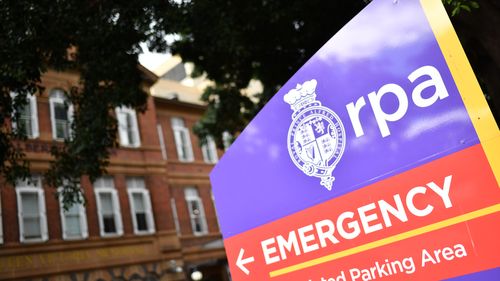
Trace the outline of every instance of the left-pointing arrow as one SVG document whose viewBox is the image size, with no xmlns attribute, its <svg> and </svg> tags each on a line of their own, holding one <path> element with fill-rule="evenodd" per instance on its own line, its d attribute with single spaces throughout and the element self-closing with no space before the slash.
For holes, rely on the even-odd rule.
<svg viewBox="0 0 500 281">
<path fill-rule="evenodd" d="M 237 259 L 236 264 L 246 275 L 249 275 L 250 271 L 244 266 L 247 264 L 255 261 L 254 257 L 253 256 L 251 257 L 243 258 L 243 257 L 245 250 L 241 248 Z"/>
</svg>

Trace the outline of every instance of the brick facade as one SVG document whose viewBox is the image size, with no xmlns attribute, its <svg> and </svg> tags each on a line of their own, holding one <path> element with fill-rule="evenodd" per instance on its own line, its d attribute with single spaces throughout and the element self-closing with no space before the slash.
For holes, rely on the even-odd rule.
<svg viewBox="0 0 500 281">
<path fill-rule="evenodd" d="M 191 248 L 212 241 L 221 239 L 211 196 L 208 174 L 213 165 L 204 163 L 197 137 L 191 133 L 195 162 L 183 163 L 178 160 L 169 116 L 180 116 L 184 118 L 187 126 L 191 128 L 203 112 L 203 107 L 178 104 L 169 105 L 169 101 L 163 101 L 149 96 L 146 113 L 137 115 L 141 144 L 138 148 L 120 148 L 113 151 L 108 170 L 118 194 L 124 234 L 119 237 L 101 238 L 94 186 L 86 176 L 81 179 L 81 186 L 86 196 L 87 202 L 85 209 L 89 237 L 83 240 L 67 241 L 63 239 L 59 203 L 54 195 L 55 189 L 43 185 L 48 229 L 48 242 L 21 243 L 19 236 L 18 207 L 15 188 L 1 184 L 0 193 L 3 232 L 3 242 L 0 246 L 0 280 L 68 280 L 74 276 L 80 276 L 78 280 L 94 280 L 99 277 L 103 280 L 112 280 L 114 270 L 122 271 L 125 281 L 134 276 L 153 276 L 151 280 L 187 280 L 192 268 L 202 266 L 204 262 L 216 260 L 225 262 L 224 248 L 198 253 Z M 58 88 L 67 91 L 74 85 L 78 85 L 78 76 L 74 73 L 61 73 L 50 71 L 41 80 L 47 91 L 36 97 L 40 137 L 20 144 L 32 162 L 33 173 L 41 173 L 47 169 L 51 157 L 48 149 L 53 144 L 48 93 L 51 89 Z M 134 234 L 130 204 L 127 191 L 126 178 L 134 176 L 143 177 L 150 194 L 155 227 L 154 234 L 140 235 Z M 199 191 L 205 211 L 209 233 L 203 237 L 193 237 L 183 189 L 188 186 L 195 186 Z M 156 124 L 162 124 L 167 155 L 167 159 L 163 158 Z M 214 276 L 221 273 L 225 268 L 217 269 L 212 267 L 206 269 L 208 274 Z M 144 70 L 147 77 L 145 84 L 146 89 L 152 85 L 151 74 Z M 173 197 L 179 221 L 174 218 L 171 201 Z M 176 224 L 180 225 L 180 236 L 176 231 Z M 183 243 L 187 236 L 190 245 Z"/>
</svg>

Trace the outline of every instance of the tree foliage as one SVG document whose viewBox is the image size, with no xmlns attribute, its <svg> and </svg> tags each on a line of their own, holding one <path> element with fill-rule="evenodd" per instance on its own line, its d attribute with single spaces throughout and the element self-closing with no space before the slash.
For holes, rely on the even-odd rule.
<svg viewBox="0 0 500 281">
<path fill-rule="evenodd" d="M 180 32 L 181 39 L 172 46 L 173 51 L 179 53 L 183 59 L 194 63 L 199 73 L 206 73 L 208 78 L 216 82 L 215 86 L 208 88 L 202 99 L 209 103 L 208 109 L 204 117 L 195 127 L 195 131 L 203 140 L 206 135 L 214 135 L 219 146 L 222 146 L 222 132 L 227 131 L 233 134 L 240 132 L 261 107 L 270 99 L 283 83 L 337 31 L 367 4 L 362 0 L 352 0 L 322 1 L 317 0 L 303 1 L 273 1 L 214 0 L 210 1 L 193 1 L 185 3 L 182 7 L 186 25 Z M 241 94 L 241 90 L 246 87 L 251 79 L 259 79 L 263 85 L 263 92 L 256 98 L 259 102 L 253 103 L 249 97 Z"/>
<path fill-rule="evenodd" d="M 235 135 L 242 130 L 248 122 L 292 75 L 334 34 L 370 1 L 348 0 L 326 1 L 313 0 L 307 1 L 273 1 L 213 0 L 211 1 L 192 1 L 185 3 L 182 7 L 185 18 L 186 25 L 181 31 L 181 40 L 173 45 L 173 51 L 179 53 L 183 59 L 194 63 L 197 68 L 197 73 L 206 73 L 208 77 L 216 82 L 214 86 L 207 89 L 202 98 L 209 105 L 204 117 L 195 127 L 195 131 L 202 139 L 208 135 L 213 135 L 221 148 L 223 144 L 222 135 L 225 130 Z M 443 0 L 452 15 L 479 7 L 476 1 L 469 0 Z M 253 104 L 248 97 L 240 93 L 246 87 L 251 79 L 259 79 L 265 88 L 260 96 L 253 98 L 259 102 Z"/>
<path fill-rule="evenodd" d="M 116 147 L 116 120 L 111 113 L 116 106 L 130 106 L 140 110 L 145 110 L 147 96 L 141 87 L 141 74 L 138 68 L 138 54 L 142 51 L 138 43 L 146 41 L 153 49 L 166 50 L 164 38 L 168 20 L 176 20 L 174 5 L 162 0 L 119 1 L 91 0 L 87 1 L 71 0 L 5 0 L 0 2 L 0 171 L 4 179 L 11 183 L 17 178 L 29 178 L 29 165 L 23 152 L 14 144 L 27 138 L 21 129 L 12 130 L 8 121 L 11 117 L 15 123 L 20 116 L 16 112 L 25 105 L 27 96 L 42 94 L 45 90 L 41 84 L 41 77 L 49 68 L 59 71 L 74 71 L 80 74 L 80 84 L 74 86 L 67 96 L 76 109 L 72 126 L 72 136 L 61 145 L 51 148 L 54 159 L 50 164 L 50 168 L 44 175 L 45 182 L 54 187 L 64 186 L 62 193 L 66 205 L 83 200 L 78 184 L 81 176 L 86 174 L 93 181 L 104 173 L 110 154 L 110 148 Z M 18 93 L 13 101 L 10 92 Z"/>
<path fill-rule="evenodd" d="M 187 1 L 143 0 L 112 1 L 102 0 L 2 0 L 0 7 L 0 176 L 12 184 L 16 179 L 29 177 L 29 162 L 15 143 L 26 139 L 22 129 L 11 130 L 9 119 L 18 120 L 20 108 L 26 104 L 26 97 L 43 93 L 47 90 L 41 86 L 41 76 L 49 69 L 60 71 L 74 71 L 80 74 L 80 83 L 72 88 L 67 97 L 76 108 L 72 130 L 72 136 L 62 144 L 52 148 L 53 161 L 44 175 L 45 182 L 54 187 L 65 186 L 62 193 L 66 206 L 83 199 L 78 183 L 81 176 L 88 175 L 91 181 L 105 173 L 111 149 L 116 147 L 116 120 L 111 113 L 115 107 L 125 105 L 144 111 L 147 97 L 141 87 L 141 75 L 137 66 L 140 42 L 147 42 L 151 50 L 164 51 L 171 47 L 174 53 L 179 53 L 184 59 L 195 63 L 197 73 L 205 73 L 217 83 L 203 94 L 203 99 L 208 102 L 207 114 L 195 129 L 201 137 L 212 135 L 222 145 L 221 135 L 225 131 L 235 134 L 240 131 L 296 70 L 339 29 L 366 5 L 367 0 L 305 1 L 292 0 L 288 1 L 198 0 Z M 452 15 L 477 7 L 477 2 L 470 0 L 443 0 L 448 6 Z M 240 93 L 252 78 L 260 80 L 264 87 L 261 95 L 251 98 Z M 182 38 L 169 47 L 165 41 L 165 34 L 176 33 Z M 13 100 L 10 92 L 18 93 Z"/>
</svg>

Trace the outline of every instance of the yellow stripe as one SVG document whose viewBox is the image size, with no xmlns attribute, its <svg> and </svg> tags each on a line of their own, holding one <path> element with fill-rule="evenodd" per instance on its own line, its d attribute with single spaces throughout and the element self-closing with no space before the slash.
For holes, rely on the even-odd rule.
<svg viewBox="0 0 500 281">
<path fill-rule="evenodd" d="M 356 247 L 332 254 L 294 265 L 270 272 L 270 276 L 271 278 L 286 274 L 303 269 L 321 264 L 352 255 L 369 250 L 390 244 L 413 237 L 450 226 L 500 211 L 500 204 L 496 204 L 491 206 L 455 217 L 448 219 L 429 225 L 406 232 L 382 239 L 361 245 Z"/>
<path fill-rule="evenodd" d="M 486 101 L 467 58 L 465 54 L 448 16 L 440 0 L 421 0 L 420 2 L 446 61 L 474 126 L 478 135 L 498 183 L 500 186 L 500 132 Z"/>
</svg>

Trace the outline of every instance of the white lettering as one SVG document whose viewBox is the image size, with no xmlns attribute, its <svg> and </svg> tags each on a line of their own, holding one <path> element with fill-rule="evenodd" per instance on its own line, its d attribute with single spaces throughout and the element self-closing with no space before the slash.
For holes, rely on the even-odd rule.
<svg viewBox="0 0 500 281">
<path fill-rule="evenodd" d="M 302 248 L 304 253 L 310 252 L 319 249 L 319 248 L 318 244 L 314 243 L 315 244 L 309 244 L 307 243 L 315 240 L 315 238 L 314 234 L 312 234 L 306 235 L 306 232 L 310 232 L 314 230 L 313 225 L 308 225 L 306 226 L 298 229 L 299 239 L 301 242 Z M 296 251 L 297 253 L 297 248 Z"/>
<path fill-rule="evenodd" d="M 300 250 L 297 238 L 296 233 L 292 231 L 292 232 L 289 233 L 288 238 L 289 239 L 285 239 L 282 235 L 277 236 L 277 242 L 281 257 L 282 261 L 287 259 L 286 250 L 291 253 L 292 248 L 294 249 L 296 256 L 300 255 Z"/>
<path fill-rule="evenodd" d="M 339 233 L 343 238 L 348 239 L 353 239 L 357 237 L 360 233 L 360 228 L 359 223 L 355 220 L 348 223 L 347 222 L 348 229 L 349 229 L 353 230 L 351 232 L 347 232 L 344 228 L 343 226 L 343 222 L 348 218 L 352 219 L 354 217 L 354 213 L 352 212 L 344 212 L 338 217 L 337 222 L 337 229 Z"/>
<path fill-rule="evenodd" d="M 271 245 L 275 243 L 275 238 L 270 238 L 261 242 L 261 246 L 263 251 L 266 264 L 271 264 L 277 262 L 281 261 L 280 260 L 279 256 L 277 256 L 271 257 L 271 254 L 276 253 L 277 253 L 277 251 L 276 247 L 268 247 Z"/>
<path fill-rule="evenodd" d="M 408 108 L 408 101 L 406 93 L 402 87 L 396 84 L 386 84 L 380 88 L 378 92 L 374 92 L 367 94 L 374 113 L 375 118 L 378 124 L 382 137 L 388 136 L 391 134 L 387 124 L 388 121 L 393 122 L 400 120 L 406 113 Z M 384 111 L 381 106 L 381 101 L 384 96 L 390 93 L 394 94 L 398 100 L 398 107 L 395 112 L 389 114 Z"/>
<path fill-rule="evenodd" d="M 323 248 L 327 246 L 326 241 L 327 239 L 331 241 L 334 244 L 339 243 L 338 239 L 334 237 L 334 225 L 332 221 L 330 220 L 323 220 L 316 223 L 315 226 L 317 230 L 318 234 L 318 238 L 320 242 L 321 247 Z M 328 230 L 323 230 L 326 226 Z"/>
<path fill-rule="evenodd" d="M 366 215 L 366 212 L 370 211 L 375 209 L 375 203 L 371 203 L 369 204 L 358 208 L 358 211 L 363 229 L 366 234 L 382 229 L 382 225 L 379 223 L 372 225 L 368 224 L 371 222 L 375 220 L 377 220 L 378 217 L 376 213 L 373 213 L 369 215 Z"/>
<path fill-rule="evenodd" d="M 448 92 L 443 81 L 439 72 L 435 67 L 429 65 L 421 67 L 410 74 L 408 78 L 412 83 L 419 78 L 425 75 L 429 76 L 431 78 L 417 85 L 414 89 L 412 93 L 412 99 L 415 104 L 419 107 L 428 107 L 434 104 L 438 99 L 441 100 L 449 96 Z M 422 93 L 427 87 L 435 86 L 435 92 L 430 97 L 426 98 L 422 98 Z"/>
<path fill-rule="evenodd" d="M 443 188 L 441 188 L 436 184 L 433 182 L 428 183 L 427 186 L 433 190 L 436 194 L 440 196 L 443 201 L 445 207 L 448 208 L 452 207 L 452 205 L 449 193 L 450 191 L 451 182 L 452 178 L 452 174 L 444 178 Z"/>
<path fill-rule="evenodd" d="M 362 96 L 356 101 L 355 105 L 353 102 L 349 103 L 346 107 L 354 129 L 357 138 L 365 134 L 361 124 L 360 119 L 360 111 L 366 104 L 366 102 L 363 96 Z"/>
<path fill-rule="evenodd" d="M 419 187 L 415 187 L 410 190 L 406 197 L 406 204 L 408 208 L 411 213 L 417 216 L 423 217 L 426 216 L 431 213 L 434 207 L 428 204 L 424 209 L 418 209 L 415 205 L 414 201 L 414 197 L 418 194 L 425 194 L 427 189 L 424 187 L 417 186 Z"/>
<path fill-rule="evenodd" d="M 389 217 L 389 213 L 390 213 L 396 217 L 401 221 L 404 222 L 408 221 L 408 219 L 401 199 L 399 194 L 395 194 L 397 195 L 394 195 L 394 200 L 396 204 L 397 208 L 395 208 L 383 200 L 379 200 L 378 202 L 381 213 L 386 227 L 388 227 L 392 226 L 392 222 Z"/>
</svg>

